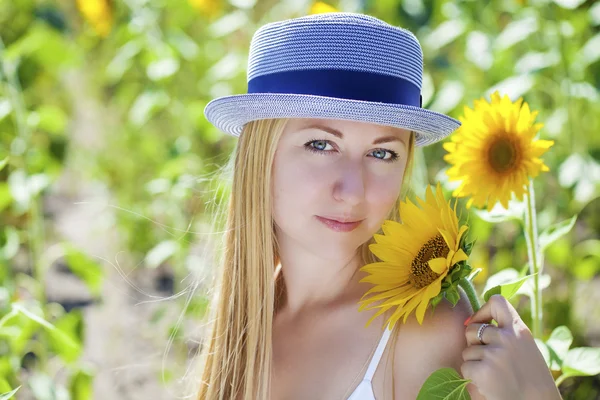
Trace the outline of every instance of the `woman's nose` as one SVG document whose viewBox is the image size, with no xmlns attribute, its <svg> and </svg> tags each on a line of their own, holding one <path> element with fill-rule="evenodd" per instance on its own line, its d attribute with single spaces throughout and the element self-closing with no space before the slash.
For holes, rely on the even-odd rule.
<svg viewBox="0 0 600 400">
<path fill-rule="evenodd" d="M 361 162 L 349 161 L 340 168 L 338 177 L 333 188 L 333 196 L 338 201 L 347 203 L 351 205 L 357 205 L 364 201 L 365 193 L 365 174 L 363 170 L 363 166 Z"/>
</svg>

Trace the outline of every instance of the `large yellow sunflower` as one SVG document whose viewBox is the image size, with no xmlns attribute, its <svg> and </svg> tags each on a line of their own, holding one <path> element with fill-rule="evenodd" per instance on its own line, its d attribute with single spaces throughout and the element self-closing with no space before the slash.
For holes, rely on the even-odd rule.
<svg viewBox="0 0 600 400">
<path fill-rule="evenodd" d="M 450 138 L 450 142 L 445 143 L 444 147 L 449 153 L 443 158 L 453 166 L 446 172 L 451 181 L 461 181 L 460 185 L 452 194 L 457 197 L 471 196 L 466 207 L 473 205 L 482 209 L 486 203 L 488 211 L 499 201 L 506 209 L 512 192 L 518 200 L 522 200 L 530 178 L 535 178 L 540 172 L 550 170 L 539 157 L 553 145 L 553 141 L 533 139 L 544 124 L 534 122 L 538 111 L 530 111 L 529 105 L 520 98 L 514 104 L 507 95 L 501 98 L 498 92 L 493 92 L 490 104 L 483 98 L 474 102 L 474 110 L 464 106 L 464 117 L 459 117 L 462 125 Z"/>
<path fill-rule="evenodd" d="M 400 204 L 401 223 L 386 220 L 382 227 L 384 235 L 375 234 L 375 243 L 368 246 L 372 253 L 382 261 L 365 265 L 360 269 L 371 274 L 360 281 L 376 284 L 361 298 L 359 311 L 376 308 L 382 308 L 367 322 L 367 326 L 378 316 L 393 307 L 397 307 L 389 319 L 390 330 L 403 315 L 405 323 L 409 314 L 416 308 L 416 318 L 421 325 L 430 300 L 440 295 L 443 287 L 448 288 L 451 283 L 443 281 L 459 262 L 467 260 L 467 254 L 463 249 L 463 235 L 468 228 L 465 224 L 460 227 L 456 212 L 444 198 L 440 185 L 438 183 L 435 195 L 429 186 L 426 192 L 426 200 L 417 199 L 420 208 L 409 200 Z M 465 275 L 465 267 L 455 281 Z M 379 293 L 366 299 L 371 293 Z"/>
</svg>

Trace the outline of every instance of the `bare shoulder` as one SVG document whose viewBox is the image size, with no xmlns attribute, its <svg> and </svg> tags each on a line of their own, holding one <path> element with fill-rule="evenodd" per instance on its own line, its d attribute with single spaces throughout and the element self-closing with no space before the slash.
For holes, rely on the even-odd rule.
<svg viewBox="0 0 600 400">
<path fill-rule="evenodd" d="M 453 368 L 459 372 L 462 362 L 462 352 L 467 346 L 464 321 L 474 313 L 465 293 L 460 289 L 461 296 L 457 304 L 453 307 L 451 303 L 444 299 L 439 303 L 433 312 L 430 307 L 426 312 L 423 325 L 419 325 L 413 313 L 398 330 L 398 340 L 394 352 L 395 367 L 394 380 L 401 385 L 410 384 L 409 395 L 415 398 L 426 379 L 437 369 L 449 367 Z"/>
</svg>

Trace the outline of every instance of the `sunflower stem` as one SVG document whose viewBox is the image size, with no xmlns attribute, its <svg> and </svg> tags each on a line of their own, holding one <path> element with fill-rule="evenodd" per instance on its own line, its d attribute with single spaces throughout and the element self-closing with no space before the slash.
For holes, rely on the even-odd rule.
<svg viewBox="0 0 600 400">
<path fill-rule="evenodd" d="M 533 274 L 533 284 L 534 288 L 531 302 L 532 324 L 532 333 L 535 338 L 542 339 L 542 319 L 541 292 L 539 282 L 540 271 L 539 243 L 538 232 L 537 228 L 533 180 L 529 178 L 528 191 L 526 197 L 527 206 L 525 210 L 525 234 L 528 252 L 530 274 Z"/>
<path fill-rule="evenodd" d="M 473 312 L 477 312 L 481 307 L 476 291 L 471 281 L 464 277 L 459 280 L 459 285 L 465 292 L 469 300 L 473 310 Z"/>
</svg>

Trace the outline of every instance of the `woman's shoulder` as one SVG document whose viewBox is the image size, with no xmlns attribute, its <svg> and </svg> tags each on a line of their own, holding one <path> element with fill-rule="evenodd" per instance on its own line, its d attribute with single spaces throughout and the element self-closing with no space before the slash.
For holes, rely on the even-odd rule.
<svg viewBox="0 0 600 400">
<path fill-rule="evenodd" d="M 473 312 L 466 294 L 461 290 L 461 296 L 455 307 L 444 298 L 433 311 L 429 307 L 422 325 L 419 325 L 414 314 L 408 317 L 407 322 L 401 325 L 397 331 L 397 343 L 394 350 L 395 370 L 394 381 L 399 382 L 410 382 L 415 395 L 429 375 L 437 369 L 449 367 L 453 368 L 459 372 L 462 362 L 462 352 L 467 346 L 464 322 Z"/>
<path fill-rule="evenodd" d="M 397 330 L 398 335 L 409 334 L 425 338 L 446 337 L 454 332 L 459 332 L 463 337 L 465 328 L 464 321 L 474 313 L 466 295 L 462 289 L 459 289 L 460 297 L 455 307 L 449 301 L 444 298 L 433 310 L 431 306 L 427 309 L 422 325 L 418 324 L 414 312 L 408 317 L 406 322 Z M 397 324 L 401 324 L 400 320 Z"/>
</svg>

